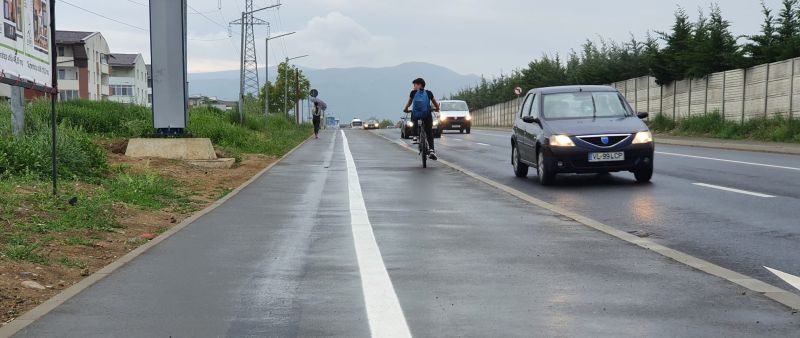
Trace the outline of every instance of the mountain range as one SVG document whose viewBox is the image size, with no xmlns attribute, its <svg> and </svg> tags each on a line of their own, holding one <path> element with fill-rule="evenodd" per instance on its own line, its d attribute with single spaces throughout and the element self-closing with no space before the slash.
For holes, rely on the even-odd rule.
<svg viewBox="0 0 800 338">
<path fill-rule="evenodd" d="M 356 117 L 363 119 L 374 117 L 381 119 L 390 119 L 395 121 L 400 118 L 403 106 L 411 89 L 411 80 L 422 76 L 428 84 L 427 89 L 432 91 L 437 98 L 451 95 L 461 89 L 478 83 L 480 77 L 476 75 L 463 75 L 445 67 L 427 63 L 413 62 L 390 67 L 372 68 L 364 67 L 319 69 L 301 68 L 310 81 L 312 88 L 319 90 L 319 98 L 325 101 L 328 106 L 327 113 L 337 117 L 343 122 L 347 122 Z M 190 94 L 211 96 L 226 100 L 237 100 L 239 84 L 239 70 L 208 73 L 192 73 L 188 75 Z M 276 74 L 275 66 L 269 69 L 270 78 L 274 81 Z M 263 71 L 260 78 L 264 81 L 265 75 Z"/>
</svg>

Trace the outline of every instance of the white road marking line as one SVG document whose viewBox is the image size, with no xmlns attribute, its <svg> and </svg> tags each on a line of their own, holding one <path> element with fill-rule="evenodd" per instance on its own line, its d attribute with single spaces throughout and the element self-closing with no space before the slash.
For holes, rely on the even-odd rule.
<svg viewBox="0 0 800 338">
<path fill-rule="evenodd" d="M 475 143 L 482 146 L 491 146 L 491 145 L 483 143 L 477 142 Z"/>
<path fill-rule="evenodd" d="M 455 138 L 453 138 L 454 140 L 459 141 L 465 141 L 463 139 Z"/>
<path fill-rule="evenodd" d="M 492 134 L 493 133 L 480 132 L 472 131 L 473 135 L 474 134 L 497 137 L 506 138 L 510 139 L 511 130 L 509 130 L 508 133 L 508 135 Z"/>
<path fill-rule="evenodd" d="M 692 183 L 695 185 L 715 189 L 731 192 L 754 196 L 758 197 L 767 198 L 773 198 L 777 196 L 765 194 L 749 191 L 731 188 L 720 186 L 702 183 Z"/>
<path fill-rule="evenodd" d="M 764 266 L 764 268 L 765 268 L 792 286 L 800 290 L 800 277 L 796 276 L 768 267 Z"/>
<path fill-rule="evenodd" d="M 342 131 L 343 145 L 347 166 L 351 224 L 367 314 L 372 337 L 411 337 L 411 333 L 403 313 L 397 296 L 385 266 L 370 222 L 365 204 L 355 163 L 344 131 Z"/>
<path fill-rule="evenodd" d="M 717 158 L 698 156 L 681 154 L 657 151 L 656 154 L 682 157 L 700 159 L 711 160 L 732 163 L 751 165 L 758 166 L 774 168 L 791 170 L 800 171 L 800 168 L 784 166 L 772 165 L 759 163 L 747 162 L 743 161 L 729 160 Z"/>
</svg>

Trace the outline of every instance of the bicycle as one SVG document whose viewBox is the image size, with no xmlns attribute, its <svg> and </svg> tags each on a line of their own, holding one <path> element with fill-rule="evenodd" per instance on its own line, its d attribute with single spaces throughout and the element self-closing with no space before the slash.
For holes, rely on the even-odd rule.
<svg viewBox="0 0 800 338">
<path fill-rule="evenodd" d="M 428 157 L 429 147 L 427 136 L 425 129 L 424 120 L 419 118 L 418 123 L 418 139 L 419 153 L 421 157 L 422 161 L 422 167 L 427 169 L 427 161 Z"/>
</svg>

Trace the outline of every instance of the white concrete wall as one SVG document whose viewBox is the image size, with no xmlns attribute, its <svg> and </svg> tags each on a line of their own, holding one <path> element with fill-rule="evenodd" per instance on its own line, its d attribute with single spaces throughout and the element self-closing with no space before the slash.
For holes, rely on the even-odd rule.
<svg viewBox="0 0 800 338">
<path fill-rule="evenodd" d="M 740 121 L 761 117 L 778 115 L 796 119 L 800 118 L 800 58 L 787 60 L 748 68 L 715 73 L 703 78 L 678 81 L 660 86 L 656 84 L 654 77 L 643 77 L 617 82 L 610 85 L 622 92 L 634 110 L 651 112 L 651 116 L 662 113 L 670 117 L 679 118 L 719 111 L 726 119 Z M 478 110 L 472 112 L 476 126 L 511 126 L 521 101 L 514 100 Z"/>
</svg>

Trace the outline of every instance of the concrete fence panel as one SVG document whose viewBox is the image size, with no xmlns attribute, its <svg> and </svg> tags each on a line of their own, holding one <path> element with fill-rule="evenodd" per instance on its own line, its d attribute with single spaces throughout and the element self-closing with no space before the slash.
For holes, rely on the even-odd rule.
<svg viewBox="0 0 800 338">
<path fill-rule="evenodd" d="M 745 70 L 741 69 L 728 71 L 723 73 L 725 78 L 724 83 L 725 88 L 724 89 L 725 102 L 723 107 L 725 119 L 735 121 L 741 121 L 743 116 L 743 110 L 744 106 L 743 102 L 745 91 L 744 80 Z"/>
<path fill-rule="evenodd" d="M 745 87 L 744 118 L 747 120 L 758 117 L 762 117 L 766 115 L 765 108 L 767 85 L 768 84 L 767 80 L 769 64 L 758 66 L 748 69 L 745 75 Z"/>
<path fill-rule="evenodd" d="M 691 82 L 690 83 L 689 112 L 689 116 L 700 115 L 704 114 L 706 111 L 706 106 L 707 84 L 708 78 L 691 79 L 687 81 Z"/>
<path fill-rule="evenodd" d="M 679 81 L 676 81 L 675 86 L 676 93 L 674 98 L 676 114 L 675 115 L 676 118 L 684 118 L 689 116 L 689 111 L 690 91 L 691 81 L 687 80 L 683 80 Z"/>
<path fill-rule="evenodd" d="M 724 85 L 725 73 L 716 73 L 708 76 L 708 84 L 706 96 L 707 100 L 705 110 L 707 112 L 717 112 L 723 115 L 723 101 L 724 97 L 723 93 Z"/>
<path fill-rule="evenodd" d="M 770 65 L 768 80 L 769 78 L 766 108 L 767 115 L 779 115 L 787 117 L 790 110 L 792 71 L 792 64 L 793 60 L 785 60 L 787 61 L 777 62 Z"/>
</svg>

